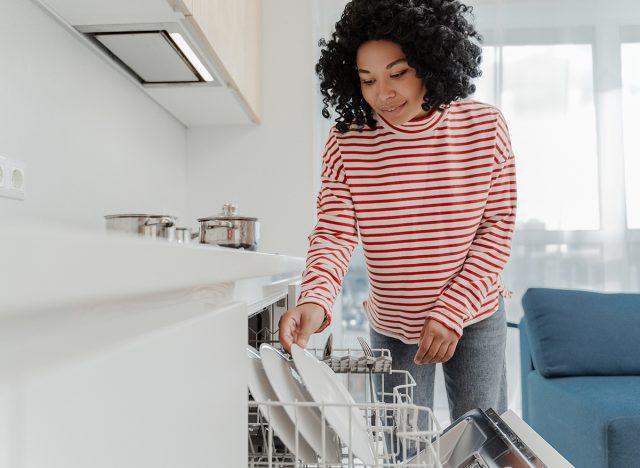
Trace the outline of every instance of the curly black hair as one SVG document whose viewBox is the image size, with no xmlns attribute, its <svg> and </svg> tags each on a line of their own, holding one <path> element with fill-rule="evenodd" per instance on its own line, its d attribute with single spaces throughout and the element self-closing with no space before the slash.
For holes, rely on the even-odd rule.
<svg viewBox="0 0 640 468">
<path fill-rule="evenodd" d="M 362 96 L 359 77 L 356 67 L 356 54 L 359 46 L 370 40 L 388 40 L 398 44 L 402 48 L 408 63 L 425 84 L 427 90 L 422 107 L 426 111 L 433 109 L 442 110 L 456 100 L 465 98 L 476 90 L 471 80 L 481 75 L 480 65 L 482 49 L 478 44 L 482 38 L 465 16 L 472 13 L 472 7 L 463 4 L 456 0 L 352 0 L 346 6 L 329 40 L 320 39 L 321 54 L 316 67 L 324 105 L 321 115 L 330 119 L 329 107 L 333 107 L 338 115 L 335 127 L 343 134 L 354 124 L 361 130 L 366 125 L 375 129 L 376 122 L 371 109 Z"/>
</svg>

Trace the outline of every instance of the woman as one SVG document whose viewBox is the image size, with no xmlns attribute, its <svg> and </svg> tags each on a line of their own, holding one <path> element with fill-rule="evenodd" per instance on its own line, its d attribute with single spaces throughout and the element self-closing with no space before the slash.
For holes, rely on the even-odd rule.
<svg viewBox="0 0 640 468">
<path fill-rule="evenodd" d="M 363 305 L 370 322 L 372 347 L 391 349 L 394 368 L 408 370 L 417 381 L 414 403 L 432 408 L 435 364 L 442 362 L 452 420 L 473 408 L 492 408 L 500 413 L 507 409 L 505 365 L 506 320 L 501 295 L 506 294 L 499 278 L 509 255 L 516 207 L 515 167 L 507 127 L 499 110 L 485 103 L 462 100 L 475 91 L 472 79 L 480 76 L 480 36 L 464 16 L 471 9 L 454 0 L 354 0 L 347 4 L 330 40 L 320 42 L 322 52 L 316 70 L 320 78 L 326 119 L 332 106 L 337 116 L 324 150 L 321 188 L 317 202 L 318 221 L 312 233 L 298 306 L 284 314 L 280 322 L 280 341 L 287 351 L 294 342 L 304 348 L 310 335 L 323 330 L 331 322 L 331 309 L 357 242 L 362 241 L 371 293 Z"/>
</svg>

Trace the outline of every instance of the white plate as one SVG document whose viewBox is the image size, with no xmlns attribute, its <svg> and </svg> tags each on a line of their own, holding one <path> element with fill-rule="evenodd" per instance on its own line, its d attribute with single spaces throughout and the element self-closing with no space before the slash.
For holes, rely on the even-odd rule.
<svg viewBox="0 0 640 468">
<path fill-rule="evenodd" d="M 300 434 L 298 434 L 298 449 L 296 452 L 295 425 L 282 406 L 272 406 L 268 407 L 259 405 L 259 409 L 266 421 L 268 421 L 276 434 L 291 452 L 297 455 L 299 459 L 306 463 L 311 464 L 317 463 L 317 458 L 314 450 Z M 256 349 L 247 345 L 247 354 L 250 364 L 249 378 L 248 383 L 249 389 L 255 400 L 259 402 L 273 401 L 277 403 L 278 399 L 265 373 L 260 355 Z"/>
<path fill-rule="evenodd" d="M 330 368 L 305 349 L 293 344 L 291 351 L 296 368 L 302 378 L 306 388 L 316 402 L 348 404 L 355 405 L 354 399 Z M 325 417 L 343 442 L 348 444 L 351 440 L 351 450 L 356 457 L 366 464 L 373 465 L 375 461 L 372 442 L 369 436 L 363 415 L 356 406 L 347 407 L 335 406 L 325 406 Z M 351 438 L 350 435 L 350 423 L 351 425 Z"/>
<path fill-rule="evenodd" d="M 303 384 L 294 377 L 290 362 L 282 353 L 272 346 L 265 343 L 260 346 L 260 353 L 265 372 L 270 383 L 278 398 L 282 402 L 308 402 L 313 401 L 304 390 Z M 314 450 L 319 454 L 326 453 L 326 463 L 340 463 L 340 447 L 334 432 L 326 423 L 324 424 L 325 432 L 326 450 L 323 450 L 322 435 L 322 419 L 318 411 L 308 406 L 297 406 L 297 414 L 293 405 L 284 405 L 285 410 L 293 422 L 297 420 L 297 426 L 300 433 Z"/>
</svg>

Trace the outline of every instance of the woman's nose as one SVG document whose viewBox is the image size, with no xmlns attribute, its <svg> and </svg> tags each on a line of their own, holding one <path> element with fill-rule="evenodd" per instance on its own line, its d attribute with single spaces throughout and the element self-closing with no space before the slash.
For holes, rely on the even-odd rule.
<svg viewBox="0 0 640 468">
<path fill-rule="evenodd" d="M 384 101 L 394 97 L 395 95 L 395 91 L 391 85 L 383 81 L 381 81 L 379 85 L 378 94 L 380 99 Z"/>
</svg>

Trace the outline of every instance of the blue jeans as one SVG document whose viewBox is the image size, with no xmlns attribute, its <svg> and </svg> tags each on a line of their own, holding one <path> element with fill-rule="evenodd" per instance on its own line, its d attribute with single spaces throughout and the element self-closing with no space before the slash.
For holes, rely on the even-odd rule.
<svg viewBox="0 0 640 468">
<path fill-rule="evenodd" d="M 507 410 L 507 388 L 505 354 L 507 329 L 506 314 L 501 296 L 499 302 L 499 310 L 489 317 L 465 328 L 452 358 L 448 361 L 442 364 L 449 405 L 449 411 L 452 422 L 469 410 L 477 408 L 484 410 L 491 408 L 500 414 Z M 393 369 L 408 371 L 416 381 L 412 402 L 416 405 L 433 408 L 436 364 L 415 365 L 414 358 L 419 345 L 408 345 L 397 339 L 380 334 L 371 328 L 370 335 L 372 348 L 385 348 L 391 351 Z M 385 375 L 385 393 L 392 393 L 393 387 L 405 383 L 392 375 Z M 426 414 L 421 411 L 418 425 L 421 430 L 426 430 Z M 385 403 L 392 403 L 392 399 L 385 399 Z"/>
</svg>

